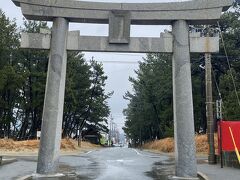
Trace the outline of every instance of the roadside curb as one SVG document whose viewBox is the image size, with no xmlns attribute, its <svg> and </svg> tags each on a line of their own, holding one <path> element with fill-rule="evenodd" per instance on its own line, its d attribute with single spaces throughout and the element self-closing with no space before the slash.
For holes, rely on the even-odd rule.
<svg viewBox="0 0 240 180">
<path fill-rule="evenodd" d="M 19 178 L 15 180 L 29 180 L 27 179 L 31 180 L 29 179 L 33 176 L 31 175 L 27 175 L 25 176 L 24 176 L 20 178 Z"/>
<path fill-rule="evenodd" d="M 71 151 L 67 152 L 68 151 L 64 152 L 64 151 L 60 153 L 60 156 L 70 156 L 74 155 L 85 154 L 86 152 L 93 151 L 97 150 L 98 148 L 94 149 L 86 149 L 78 151 L 72 152 Z M 5 157 L 3 156 L 10 157 L 38 157 L 38 153 L 33 153 L 19 154 L 15 154 L 8 153 L 1 155 L 1 156 Z"/>
<path fill-rule="evenodd" d="M 209 180 L 207 176 L 201 172 L 197 172 L 197 177 L 185 177 L 171 176 L 168 177 L 168 180 Z"/>
<path fill-rule="evenodd" d="M 142 151 L 153 153 L 162 155 L 171 157 L 172 158 L 173 157 L 174 159 L 175 155 L 174 152 L 169 152 L 169 153 L 156 150 L 152 149 L 146 149 L 142 148 L 144 149 L 136 148 Z M 207 154 L 199 153 L 197 153 L 196 156 L 198 158 L 207 158 Z"/>
<path fill-rule="evenodd" d="M 152 153 L 166 156 L 170 157 L 174 157 L 174 153 L 170 152 L 172 153 L 167 153 L 155 150 L 151 149 L 139 149 L 139 150 Z"/>
<path fill-rule="evenodd" d="M 209 180 L 208 176 L 205 174 L 201 172 L 197 172 L 198 176 L 200 179 L 201 180 Z"/>
<path fill-rule="evenodd" d="M 6 165 L 17 161 L 17 159 L 16 158 L 6 159 L 3 158 L 1 162 L 0 166 Z"/>
</svg>

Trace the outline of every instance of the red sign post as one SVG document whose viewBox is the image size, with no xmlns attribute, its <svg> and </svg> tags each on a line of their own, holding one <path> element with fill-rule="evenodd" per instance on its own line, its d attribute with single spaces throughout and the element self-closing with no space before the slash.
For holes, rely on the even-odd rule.
<svg viewBox="0 0 240 180">
<path fill-rule="evenodd" d="M 240 121 L 220 121 L 218 124 L 218 132 L 221 132 L 221 136 L 220 138 L 220 133 L 218 133 L 218 142 L 222 144 L 222 151 L 228 151 L 226 152 L 235 151 L 234 143 L 233 142 L 229 128 L 229 126 L 232 130 L 233 136 L 235 140 L 237 148 L 240 150 Z M 219 154 L 221 150 L 219 145 Z"/>
<path fill-rule="evenodd" d="M 230 152 L 235 151 L 240 164 L 240 157 L 239 153 L 240 147 L 240 121 L 221 121 L 219 122 L 218 123 L 218 152 L 221 158 L 221 167 L 223 167 L 223 151 L 228 152 Z"/>
</svg>

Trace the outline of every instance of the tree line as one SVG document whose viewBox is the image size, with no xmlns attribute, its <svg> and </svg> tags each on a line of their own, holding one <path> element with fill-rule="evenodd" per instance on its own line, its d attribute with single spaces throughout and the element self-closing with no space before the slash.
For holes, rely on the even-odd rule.
<svg viewBox="0 0 240 180">
<path fill-rule="evenodd" d="M 49 51 L 43 50 L 28 50 L 20 48 L 20 33 L 23 32 L 37 33 L 42 28 L 50 30 L 46 22 L 24 21 L 24 28 L 18 28 L 14 20 L 10 20 L 1 9 L 0 12 L 0 99 L 0 138 L 6 137 L 20 140 L 36 138 L 37 130 L 41 130 L 42 115 L 44 99 L 46 79 L 48 65 Z M 102 64 L 98 63 L 93 59 L 87 64 L 83 54 L 79 52 L 68 52 L 67 65 L 67 71 L 65 97 L 63 120 L 62 131 L 63 137 L 76 137 L 77 131 L 86 131 L 94 129 L 99 133 L 108 131 L 107 124 L 107 119 L 110 113 L 110 109 L 106 100 L 111 97 L 112 93 L 105 92 L 105 85 L 107 77 L 104 73 Z"/>
<path fill-rule="evenodd" d="M 135 78 L 130 77 L 129 80 L 131 83 L 133 88 L 133 92 L 126 92 L 124 98 L 129 101 L 128 107 L 123 112 L 126 117 L 125 127 L 123 129 L 129 139 L 133 140 L 134 143 L 140 144 L 144 141 L 149 141 L 166 137 L 173 136 L 173 109 L 172 86 L 172 58 L 170 54 L 148 54 L 146 58 L 141 62 L 139 63 L 139 67 L 136 71 L 137 77 Z M 237 94 L 240 98 L 240 15 L 239 5 L 236 3 L 231 11 L 224 14 L 219 22 L 225 43 L 220 42 L 220 52 L 217 54 L 212 54 L 213 78 L 213 91 L 214 101 L 221 99 L 223 100 L 223 118 L 227 120 L 240 120 L 240 103 L 238 105 Z M 191 54 L 191 64 L 193 91 L 194 112 L 195 126 L 196 133 L 206 133 L 207 124 L 206 119 L 205 94 L 205 63 L 204 54 Z M 224 47 L 225 45 L 232 70 L 230 71 Z M 234 84 L 232 81 L 232 75 L 235 82 L 237 93 L 235 90 Z M 219 28 L 215 24 L 213 28 Z"/>
</svg>

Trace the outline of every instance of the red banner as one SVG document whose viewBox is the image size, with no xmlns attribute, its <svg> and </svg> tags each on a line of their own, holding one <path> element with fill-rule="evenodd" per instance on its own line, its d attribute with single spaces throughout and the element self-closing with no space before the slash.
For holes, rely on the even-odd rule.
<svg viewBox="0 0 240 180">
<path fill-rule="evenodd" d="M 233 141 L 229 128 L 230 127 L 232 131 L 234 139 L 235 139 L 236 145 L 239 151 L 240 151 L 240 121 L 220 121 L 218 124 L 218 134 L 219 154 L 220 152 L 220 142 L 222 142 L 222 151 L 234 151 L 235 149 Z M 221 131 L 221 135 L 220 133 Z"/>
</svg>

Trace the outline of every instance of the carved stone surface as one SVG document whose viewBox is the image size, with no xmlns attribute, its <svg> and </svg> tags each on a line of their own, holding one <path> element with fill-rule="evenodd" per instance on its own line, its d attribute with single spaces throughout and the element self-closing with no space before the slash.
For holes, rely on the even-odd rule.
<svg viewBox="0 0 240 180">
<path fill-rule="evenodd" d="M 109 43 L 118 44 L 128 44 L 130 39 L 130 24 L 131 26 L 130 17 L 130 12 L 128 11 L 111 11 L 109 17 Z"/>
</svg>

